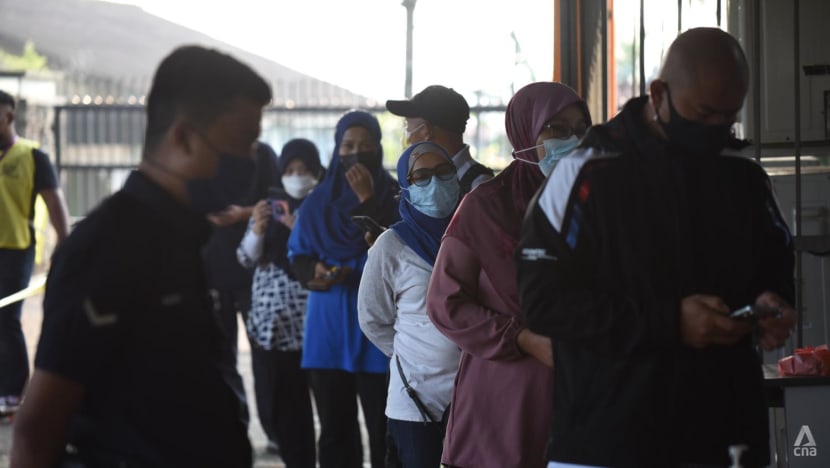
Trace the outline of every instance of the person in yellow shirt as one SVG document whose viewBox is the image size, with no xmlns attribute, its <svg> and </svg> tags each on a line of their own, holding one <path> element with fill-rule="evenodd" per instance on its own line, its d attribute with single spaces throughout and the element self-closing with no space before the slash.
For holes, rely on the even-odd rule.
<svg viewBox="0 0 830 468">
<path fill-rule="evenodd" d="M 15 99 L 9 94 L 0 90 L 0 221 L 0 298 L 8 296 L 28 286 L 33 267 L 35 252 L 35 240 L 33 223 L 35 201 L 38 194 L 43 198 L 59 242 L 65 238 L 68 232 L 68 217 L 65 202 L 53 168 L 47 155 L 38 149 L 38 143 L 17 136 L 14 128 L 15 114 Z M 29 376 L 27 349 L 21 327 L 22 301 L 0 308 L 0 417 L 15 413 L 20 402 L 20 397 Z"/>
</svg>

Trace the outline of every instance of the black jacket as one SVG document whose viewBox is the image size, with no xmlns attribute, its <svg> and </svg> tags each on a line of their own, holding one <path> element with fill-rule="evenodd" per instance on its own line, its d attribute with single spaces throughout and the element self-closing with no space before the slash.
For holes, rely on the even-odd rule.
<svg viewBox="0 0 830 468">
<path fill-rule="evenodd" d="M 752 160 L 735 155 L 688 156 L 648 134 L 640 116 L 646 97 L 630 101 L 622 112 L 609 123 L 591 130 L 581 148 L 561 161 L 528 210 L 517 255 L 522 311 L 531 330 L 553 338 L 555 367 L 553 424 L 548 459 L 579 464 L 621 467 L 669 467 L 688 462 L 728 466 L 728 445 L 743 443 L 752 447 L 744 466 L 766 465 L 769 457 L 767 415 L 760 362 L 750 336 L 736 345 L 695 350 L 682 344 L 678 325 L 681 298 L 694 294 L 719 295 L 733 310 L 750 303 L 763 291 L 772 290 L 792 303 L 794 294 L 792 237 L 779 214 L 765 171 Z"/>
</svg>

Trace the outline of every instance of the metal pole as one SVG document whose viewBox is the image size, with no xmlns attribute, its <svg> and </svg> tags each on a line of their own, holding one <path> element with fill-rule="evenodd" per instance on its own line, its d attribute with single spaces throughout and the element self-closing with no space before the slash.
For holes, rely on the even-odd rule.
<svg viewBox="0 0 830 468">
<path fill-rule="evenodd" d="M 602 68 L 602 94 L 602 114 L 603 122 L 608 121 L 608 5 L 607 0 L 603 0 L 600 7 L 601 27 L 601 53 L 602 60 L 601 64 Z"/>
<path fill-rule="evenodd" d="M 762 13 L 760 0 L 755 0 L 754 4 L 753 21 L 753 55 L 754 55 L 753 68 L 753 130 L 755 157 L 756 161 L 760 162 L 761 158 L 761 66 L 762 55 L 761 28 L 762 21 L 761 17 Z"/>
<path fill-rule="evenodd" d="M 717 0 L 716 9 L 716 13 L 717 23 L 718 27 L 721 27 L 722 23 L 722 2 L 721 0 Z"/>
<path fill-rule="evenodd" d="M 55 168 L 59 181 L 62 169 L 61 152 L 62 145 L 61 136 L 61 114 L 62 108 L 58 106 L 59 107 L 55 107 L 55 114 L 53 126 L 53 130 L 55 138 L 55 148 L 54 152 L 55 156 Z"/>
<path fill-rule="evenodd" d="M 409 99 L 412 95 L 412 61 L 413 39 L 413 18 L 415 5 L 417 0 L 403 0 L 402 5 L 406 8 L 407 14 L 406 45 L 406 63 L 405 86 L 404 95 Z"/>
<path fill-rule="evenodd" d="M 678 36 L 681 33 L 682 29 L 682 0 L 678 0 L 677 5 L 678 12 L 677 15 L 677 32 Z M 641 3 L 641 7 L 642 9 L 642 5 Z"/>
<path fill-rule="evenodd" d="M 640 0 L 640 45 L 639 56 L 640 64 L 639 62 L 640 86 L 640 95 L 643 96 L 646 94 L 645 71 L 644 58 L 645 58 L 644 45 L 645 36 L 644 15 L 644 0 Z"/>
<path fill-rule="evenodd" d="M 794 124 L 795 188 L 796 230 L 798 240 L 803 239 L 802 222 L 801 171 L 801 123 L 800 112 L 801 108 L 800 101 L 801 92 L 800 81 L 800 40 L 799 35 L 800 23 L 799 0 L 793 0 L 794 50 L 794 66 L 793 70 L 794 82 L 794 109 L 795 113 Z M 802 252 L 799 247 L 796 251 L 795 265 L 796 279 L 796 302 L 795 306 L 797 313 L 797 347 L 803 347 L 803 315 L 802 311 L 803 297 Z"/>
<path fill-rule="evenodd" d="M 637 71 L 637 62 L 639 55 L 637 51 L 637 29 L 636 24 L 633 30 L 631 51 L 632 69 L 632 79 L 631 83 L 632 87 L 632 97 L 636 96 Z"/>
<path fill-rule="evenodd" d="M 482 129 L 480 114 L 481 116 L 481 101 L 482 91 L 478 89 L 475 93 L 476 98 L 475 115 L 476 123 L 474 141 L 475 147 L 476 149 L 481 148 L 481 127 Z"/>
</svg>

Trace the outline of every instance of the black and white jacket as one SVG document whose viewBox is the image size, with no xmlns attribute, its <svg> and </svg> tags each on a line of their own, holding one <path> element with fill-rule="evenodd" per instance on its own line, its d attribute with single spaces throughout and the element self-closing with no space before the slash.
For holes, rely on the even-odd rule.
<svg viewBox="0 0 830 468">
<path fill-rule="evenodd" d="M 743 466 L 766 466 L 769 456 L 767 414 L 760 363 L 751 336 L 735 345 L 696 350 L 681 343 L 679 324 L 680 301 L 691 294 L 717 295 L 733 309 L 753 303 L 761 291 L 773 290 L 792 303 L 794 294 L 792 240 L 780 215 L 766 173 L 753 160 L 736 155 L 689 156 L 649 134 L 641 116 L 647 98 L 632 99 L 615 119 L 590 131 L 579 150 L 560 161 L 528 210 L 517 255 L 519 288 L 523 314 L 530 329 L 553 339 L 555 366 L 552 433 L 548 451 L 548 460 L 594 466 L 633 467 L 669 467 L 684 463 L 727 466 L 729 444 L 747 444 L 750 449 Z"/>
</svg>

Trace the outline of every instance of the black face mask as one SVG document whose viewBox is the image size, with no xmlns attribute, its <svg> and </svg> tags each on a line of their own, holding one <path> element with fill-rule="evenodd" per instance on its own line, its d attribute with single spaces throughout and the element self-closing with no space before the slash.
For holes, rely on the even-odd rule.
<svg viewBox="0 0 830 468">
<path fill-rule="evenodd" d="M 381 158 L 379 152 L 369 152 L 354 153 L 342 156 L 340 156 L 340 165 L 344 173 L 348 171 L 355 163 L 360 163 L 371 171 L 372 171 L 381 166 Z"/>
<path fill-rule="evenodd" d="M 668 87 L 666 92 L 670 113 L 670 119 L 668 123 L 664 122 L 656 111 L 657 120 L 667 136 L 670 145 L 679 147 L 691 154 L 696 154 L 714 156 L 719 155 L 722 151 L 734 137 L 732 131 L 732 124 L 716 125 L 707 125 L 686 119 L 679 114 L 674 107 Z"/>
</svg>

